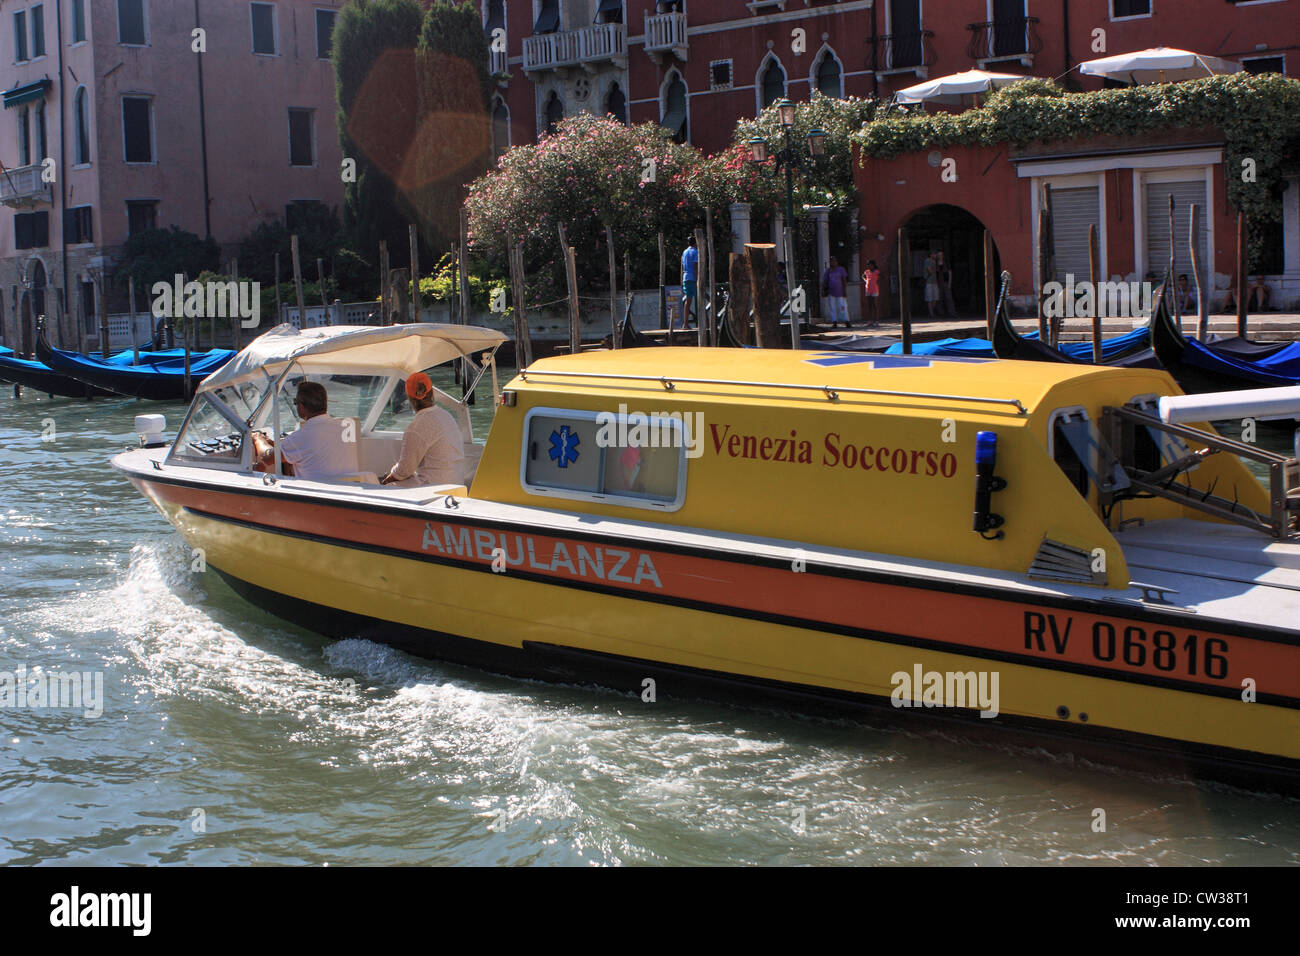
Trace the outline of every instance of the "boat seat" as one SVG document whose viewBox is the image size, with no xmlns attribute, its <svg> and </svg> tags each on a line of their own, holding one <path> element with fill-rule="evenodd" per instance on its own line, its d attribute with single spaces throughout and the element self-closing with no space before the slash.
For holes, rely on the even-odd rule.
<svg viewBox="0 0 1300 956">
<path fill-rule="evenodd" d="M 484 446 L 472 441 L 463 442 L 464 463 L 464 484 L 468 486 L 472 485 L 483 451 Z"/>
</svg>

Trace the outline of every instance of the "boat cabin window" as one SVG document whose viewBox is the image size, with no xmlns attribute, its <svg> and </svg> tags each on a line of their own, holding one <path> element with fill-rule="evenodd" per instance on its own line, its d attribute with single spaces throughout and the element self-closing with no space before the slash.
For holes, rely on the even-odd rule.
<svg viewBox="0 0 1300 956">
<path fill-rule="evenodd" d="M 674 511 L 684 502 L 687 441 L 680 418 L 630 414 L 620 421 L 616 414 L 554 409 L 533 409 L 526 418 L 521 463 L 521 483 L 528 492 L 539 495 L 598 501 L 621 506 Z"/>
<path fill-rule="evenodd" d="M 1088 497 L 1091 485 L 1099 483 L 1099 469 L 1108 468 L 1111 490 L 1120 490 L 1129 486 L 1130 482 L 1120 465 L 1106 447 L 1098 429 L 1081 406 L 1054 411 L 1049 430 L 1049 450 L 1058 466 L 1083 497 Z"/>
<path fill-rule="evenodd" d="M 174 445 L 172 453 L 176 458 L 213 465 L 237 466 L 242 462 L 243 450 L 243 430 L 235 424 L 205 396 L 200 396 L 196 401 Z"/>
</svg>

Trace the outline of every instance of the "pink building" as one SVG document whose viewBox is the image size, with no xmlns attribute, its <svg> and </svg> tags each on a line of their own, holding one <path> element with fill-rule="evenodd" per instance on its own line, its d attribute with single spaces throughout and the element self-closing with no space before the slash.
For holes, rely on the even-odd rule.
<svg viewBox="0 0 1300 956">
<path fill-rule="evenodd" d="M 194 0 L 23 0 L 0 3 L 0 63 L 11 71 L 4 79 L 4 116 L 0 123 L 0 326 L 6 346 L 29 352 L 35 315 L 47 314 L 53 335 L 66 345 L 97 346 L 96 296 L 107 290 L 109 311 L 124 311 L 127 303 L 98 279 L 115 266 L 126 238 L 139 230 L 175 225 L 230 248 L 257 225 L 284 217 L 295 202 L 342 205 L 341 159 L 335 125 L 335 80 L 329 57 L 330 37 L 341 0 Z M 147 309 L 147 290 L 137 290 L 137 309 Z"/>
</svg>

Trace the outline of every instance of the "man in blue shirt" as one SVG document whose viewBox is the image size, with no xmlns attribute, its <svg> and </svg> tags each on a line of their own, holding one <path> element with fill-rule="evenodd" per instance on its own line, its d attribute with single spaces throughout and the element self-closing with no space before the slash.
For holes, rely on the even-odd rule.
<svg viewBox="0 0 1300 956">
<path fill-rule="evenodd" d="M 688 241 L 688 245 L 682 255 L 681 261 L 682 269 L 682 288 L 683 326 L 684 330 L 693 317 L 693 313 L 697 292 L 697 273 L 699 254 L 693 235 Z M 670 316 L 670 333 L 672 330 L 672 320 Z"/>
</svg>

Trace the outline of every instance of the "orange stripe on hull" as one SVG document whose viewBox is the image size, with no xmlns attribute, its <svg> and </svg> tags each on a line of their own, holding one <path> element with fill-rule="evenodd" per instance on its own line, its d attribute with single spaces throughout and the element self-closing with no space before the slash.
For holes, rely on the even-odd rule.
<svg viewBox="0 0 1300 956">
<path fill-rule="evenodd" d="M 1300 642 L 1268 640 L 1217 630 L 1198 629 L 980 595 L 942 591 L 813 570 L 797 575 L 791 568 L 628 546 L 614 539 L 574 539 L 413 516 L 144 481 L 149 497 L 202 512 L 273 528 L 461 563 L 521 572 L 562 581 L 615 588 L 637 597 L 729 606 L 743 613 L 788 618 L 840 629 L 863 631 L 1051 665 L 1096 669 L 1240 695 L 1244 679 L 1253 679 L 1258 695 L 1300 701 Z"/>
</svg>

